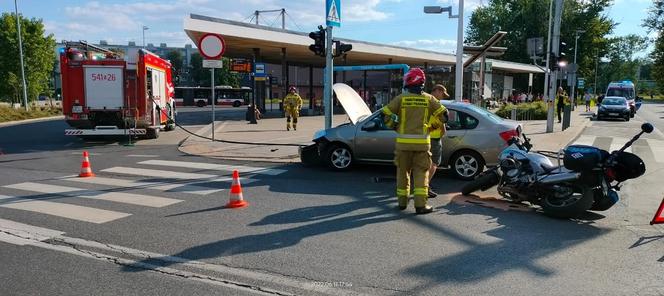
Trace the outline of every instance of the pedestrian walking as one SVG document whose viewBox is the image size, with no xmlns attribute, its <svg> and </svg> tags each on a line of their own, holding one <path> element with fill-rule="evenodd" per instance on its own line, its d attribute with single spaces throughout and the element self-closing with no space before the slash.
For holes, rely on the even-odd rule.
<svg viewBox="0 0 664 296">
<path fill-rule="evenodd" d="M 431 116 L 429 123 L 431 146 L 430 150 L 432 163 L 429 172 L 429 177 L 428 198 L 435 198 L 438 194 L 431 189 L 431 183 L 439 165 L 442 160 L 442 138 L 445 133 L 445 124 L 447 121 L 447 110 L 444 110 L 443 122 L 440 122 L 437 117 Z M 437 84 L 432 88 L 431 96 L 432 95 L 438 100 L 448 99 L 450 97 L 446 89 L 443 85 Z"/>
<path fill-rule="evenodd" d="M 291 117 L 293 122 L 292 126 L 294 130 L 297 130 L 297 124 L 299 115 L 303 102 L 302 98 L 300 96 L 297 92 L 296 86 L 289 86 L 289 94 L 284 98 L 283 103 L 284 108 L 286 113 L 287 125 L 287 131 L 289 131 L 291 127 Z"/>
<path fill-rule="evenodd" d="M 410 178 L 412 173 L 413 181 L 413 191 L 416 214 L 425 214 L 433 212 L 433 208 L 427 204 L 429 181 L 429 170 L 431 166 L 430 141 L 428 122 L 430 116 L 438 118 L 440 122 L 444 122 L 443 116 L 445 109 L 436 98 L 422 91 L 425 81 L 425 74 L 420 68 L 412 68 L 403 78 L 404 92 L 391 100 L 388 105 L 381 109 L 386 116 L 388 124 L 396 125 L 397 134 L 395 149 L 395 163 L 397 167 L 397 187 L 396 191 L 399 211 L 407 208 L 410 191 Z"/>
<path fill-rule="evenodd" d="M 590 111 L 591 100 L 591 96 L 589 92 L 587 90 L 584 96 L 584 99 L 586 107 L 586 112 L 590 112 L 591 110 Z"/>
<path fill-rule="evenodd" d="M 561 119 L 563 110 L 566 103 L 567 97 L 562 87 L 558 87 L 557 98 L 557 111 L 558 123 L 561 123 Z"/>
</svg>

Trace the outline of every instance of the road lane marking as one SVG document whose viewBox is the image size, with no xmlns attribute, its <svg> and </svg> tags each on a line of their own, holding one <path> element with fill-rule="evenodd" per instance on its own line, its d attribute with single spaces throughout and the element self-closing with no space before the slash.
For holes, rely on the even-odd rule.
<svg viewBox="0 0 664 296">
<path fill-rule="evenodd" d="M 287 171 L 286 170 L 269 168 L 257 167 L 244 166 L 226 165 L 206 163 L 194 162 L 175 161 L 161 160 L 148 160 L 137 163 L 140 164 L 166 166 L 185 168 L 191 168 L 200 169 L 222 171 L 231 173 L 233 170 L 237 170 L 241 173 L 263 174 L 272 176 L 281 174 Z"/>
<path fill-rule="evenodd" d="M 130 216 L 131 214 L 94 208 L 63 203 L 37 200 L 32 200 L 19 197 L 0 195 L 0 207 L 27 211 L 50 215 L 75 220 L 98 224 L 104 223 Z"/>
<path fill-rule="evenodd" d="M 68 196 L 116 202 L 149 207 L 163 207 L 182 202 L 182 200 L 160 197 L 138 194 L 119 192 L 105 192 L 101 191 L 84 189 L 73 187 L 62 186 L 39 183 L 25 182 L 24 183 L 14 184 L 3 186 L 3 187 L 28 191 L 51 194 L 60 194 Z"/>
<path fill-rule="evenodd" d="M 136 154 L 132 154 L 130 155 L 126 155 L 126 157 L 144 158 L 155 158 L 160 156 L 158 155 L 146 155 Z"/>
<path fill-rule="evenodd" d="M 189 182 L 179 183 L 139 181 L 122 179 L 101 177 L 97 176 L 93 178 L 81 178 L 73 176 L 64 178 L 62 180 L 74 182 L 121 187 L 136 189 L 149 189 L 170 192 L 179 192 L 200 195 L 206 195 L 225 190 L 221 189 L 198 185 L 196 184 L 206 184 L 206 182 Z"/>
<path fill-rule="evenodd" d="M 30 236 L 36 240 L 41 241 L 49 239 L 53 237 L 63 235 L 65 232 L 40 227 L 34 226 L 13 221 L 4 219 L 0 219 L 0 229 L 5 229 L 11 231 L 14 235 L 4 232 L 0 232 L 0 241 L 3 241 L 18 245 L 26 245 L 26 240 L 16 236 L 25 237 Z"/>
</svg>

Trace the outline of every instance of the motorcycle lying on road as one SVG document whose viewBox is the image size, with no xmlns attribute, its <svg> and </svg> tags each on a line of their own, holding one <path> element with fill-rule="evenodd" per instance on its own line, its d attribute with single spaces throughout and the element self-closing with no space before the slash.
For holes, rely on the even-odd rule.
<svg viewBox="0 0 664 296">
<path fill-rule="evenodd" d="M 650 133 L 654 130 L 652 124 L 644 123 L 641 127 L 641 132 L 636 135 L 620 149 L 610 153 L 597 147 L 584 145 L 571 145 L 559 152 L 531 151 L 532 145 L 526 135 L 522 134 L 523 140 L 515 136 L 510 140 L 506 149 L 501 152 L 498 165 L 484 172 L 462 188 L 462 194 L 467 195 L 479 190 L 484 191 L 497 185 L 498 192 L 503 198 L 517 203 L 528 202 L 541 207 L 545 215 L 558 218 L 574 218 L 589 210 L 596 211 L 604 211 L 612 207 L 619 199 L 618 192 L 622 182 L 643 175 L 646 170 L 644 162 L 637 155 L 624 151 L 629 147 L 644 133 Z M 558 164 L 554 165 L 549 158 L 557 158 Z M 563 165 L 559 165 L 562 157 Z"/>
</svg>

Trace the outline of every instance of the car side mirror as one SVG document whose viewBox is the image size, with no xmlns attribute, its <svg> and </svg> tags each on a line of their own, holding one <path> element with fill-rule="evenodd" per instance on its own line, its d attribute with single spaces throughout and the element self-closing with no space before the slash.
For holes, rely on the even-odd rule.
<svg viewBox="0 0 664 296">
<path fill-rule="evenodd" d="M 378 126 L 375 121 L 372 120 L 363 125 L 362 130 L 367 131 L 374 131 L 378 129 Z"/>
</svg>

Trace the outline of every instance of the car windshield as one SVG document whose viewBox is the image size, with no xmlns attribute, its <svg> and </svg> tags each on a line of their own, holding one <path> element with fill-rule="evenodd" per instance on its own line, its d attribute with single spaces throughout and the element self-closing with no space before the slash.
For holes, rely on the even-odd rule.
<svg viewBox="0 0 664 296">
<path fill-rule="evenodd" d="M 466 107 L 481 115 L 482 115 L 487 118 L 488 118 L 495 123 L 499 123 L 503 121 L 504 119 L 485 109 L 476 106 L 471 104 L 467 104 Z"/>
<path fill-rule="evenodd" d="M 612 96 L 623 97 L 629 99 L 633 99 L 634 95 L 633 89 L 629 88 L 609 88 L 606 95 L 608 96 Z"/>
<path fill-rule="evenodd" d="M 626 104 L 626 100 L 621 98 L 607 98 L 602 101 L 603 106 L 604 105 L 624 105 Z"/>
</svg>

